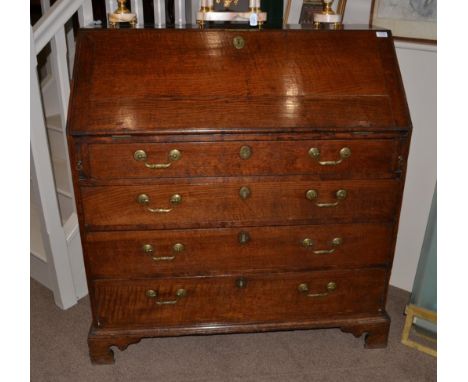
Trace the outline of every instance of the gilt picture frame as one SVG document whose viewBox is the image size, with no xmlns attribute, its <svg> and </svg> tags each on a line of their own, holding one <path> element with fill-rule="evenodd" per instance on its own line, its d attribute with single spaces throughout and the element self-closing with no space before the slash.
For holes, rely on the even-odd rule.
<svg viewBox="0 0 468 382">
<path fill-rule="evenodd" d="M 372 0 L 370 16 L 370 25 L 384 28 L 392 30 L 393 38 L 417 42 L 433 43 L 437 43 L 437 0 Z"/>
</svg>

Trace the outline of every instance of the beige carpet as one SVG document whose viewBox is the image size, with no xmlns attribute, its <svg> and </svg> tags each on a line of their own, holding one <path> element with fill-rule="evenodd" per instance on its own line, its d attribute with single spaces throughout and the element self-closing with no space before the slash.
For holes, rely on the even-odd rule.
<svg viewBox="0 0 468 382">
<path fill-rule="evenodd" d="M 66 311 L 62 311 L 54 305 L 52 293 L 31 279 L 31 381 L 55 381 L 80 382 L 105 381 L 218 382 L 333 381 L 346 382 L 369 381 L 377 382 L 436 381 L 436 359 L 399 344 L 404 317 L 402 313 L 409 296 L 407 292 L 394 288 L 390 289 L 387 308 L 392 320 L 389 343 L 386 349 L 367 350 L 363 348 L 363 338 L 356 338 L 337 329 L 251 334 L 182 337 L 176 338 L 146 339 L 122 352 L 115 350 L 116 360 L 115 365 L 94 366 L 89 362 L 86 339 L 90 321 L 90 310 L 87 298 L 81 300 L 79 304 Z"/>
</svg>

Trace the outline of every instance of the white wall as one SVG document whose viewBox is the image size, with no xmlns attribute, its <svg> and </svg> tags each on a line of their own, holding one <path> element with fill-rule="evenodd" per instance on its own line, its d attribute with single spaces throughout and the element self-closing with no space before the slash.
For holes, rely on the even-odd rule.
<svg viewBox="0 0 468 382">
<path fill-rule="evenodd" d="M 394 263 L 392 275 L 390 283 L 406 290 L 411 290 L 413 284 L 424 236 L 437 176 L 437 130 L 436 121 L 437 95 L 436 77 L 437 51 L 435 46 L 397 42 L 397 53 L 413 124 L 413 132 L 408 162 L 407 175 Z"/>
<path fill-rule="evenodd" d="M 396 42 L 396 50 L 413 124 L 413 133 L 407 171 L 407 175 L 392 275 L 389 283 L 400 288 L 411 291 L 417 267 L 437 176 L 436 171 L 437 136 L 436 127 L 437 88 L 436 83 L 436 76 L 437 50 L 435 46 L 410 43 Z M 370 14 L 371 0 L 348 0 L 344 22 L 350 24 L 368 24 Z"/>
<path fill-rule="evenodd" d="M 391 284 L 400 288 L 411 291 L 417 267 L 436 181 L 436 154 L 437 150 L 436 137 L 436 73 L 437 51 L 435 46 L 410 43 L 396 42 L 396 50 L 413 124 L 413 133 L 407 171 L 407 175 L 392 275 L 390 280 Z M 368 25 L 370 16 L 371 0 L 348 0 L 344 20 L 344 24 L 357 24 Z M 289 20 L 289 24 L 298 23 L 302 0 L 293 0 Z"/>
</svg>

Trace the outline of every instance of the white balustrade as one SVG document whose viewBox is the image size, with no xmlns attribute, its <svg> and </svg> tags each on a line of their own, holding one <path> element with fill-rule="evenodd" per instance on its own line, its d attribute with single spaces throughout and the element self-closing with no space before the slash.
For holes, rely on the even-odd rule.
<svg viewBox="0 0 468 382">
<path fill-rule="evenodd" d="M 50 57 L 52 74 L 57 88 L 60 121 L 63 143 L 63 151 L 68 158 L 68 148 L 65 131 L 70 91 L 70 80 L 69 61 L 73 60 L 73 54 L 67 58 L 67 53 L 74 50 L 74 43 L 68 35 L 68 49 L 65 25 L 77 12 L 80 26 L 86 26 L 92 23 L 93 19 L 91 0 L 58 0 L 52 7 L 49 0 L 41 0 L 43 15 L 31 29 L 30 38 L 31 59 L 30 123 L 30 134 L 32 187 L 41 215 L 43 244 L 47 260 L 34 261 L 32 252 L 30 265 L 47 267 L 46 271 L 30 269 L 33 275 L 44 277 L 43 283 L 52 289 L 56 304 L 64 309 L 76 304 L 77 300 L 87 294 L 79 235 L 77 233 L 78 224 L 75 212 L 68 216 L 66 222 L 61 215 L 47 133 L 47 129 L 40 85 L 37 72 L 37 56 L 50 41 L 51 49 Z M 68 182 L 68 189 L 72 190 L 69 170 L 65 180 L 60 178 L 61 182 Z M 73 193 L 69 193 L 70 203 L 74 206 Z"/>
<path fill-rule="evenodd" d="M 42 282 L 53 290 L 56 304 L 64 309 L 73 305 L 87 293 L 76 212 L 72 213 L 65 222 L 61 217 L 58 197 L 47 133 L 47 126 L 43 106 L 41 90 L 37 72 L 37 56 L 49 42 L 51 47 L 50 61 L 52 74 L 57 87 L 59 120 L 63 137 L 63 154 L 68 158 L 68 148 L 65 131 L 70 93 L 70 79 L 74 56 L 74 37 L 73 30 L 66 30 L 65 25 L 77 12 L 79 25 L 85 28 L 93 23 L 93 13 L 91 0 L 58 0 L 50 7 L 50 0 L 41 0 L 42 16 L 31 29 L 31 57 L 30 136 L 32 189 L 38 202 L 43 228 L 41 233 L 47 255 L 47 262 L 31 257 L 31 264 L 46 264 L 49 268 L 38 271 L 30 270 L 33 275 L 45 275 L 49 279 Z M 175 27 L 186 25 L 186 8 L 189 13 L 199 8 L 200 3 L 194 0 L 191 4 L 186 0 L 175 0 Z M 165 0 L 154 0 L 154 13 L 155 27 L 164 28 L 166 24 Z M 143 0 L 131 0 L 131 10 L 137 15 L 138 26 L 144 26 Z M 104 0 L 107 13 L 115 12 L 118 5 L 116 0 Z M 72 183 L 69 171 L 67 179 L 60 179 L 62 186 L 65 180 L 70 187 L 64 187 L 72 191 Z M 73 202 L 73 192 L 66 195 Z"/>
<path fill-rule="evenodd" d="M 163 0 L 154 0 L 154 21 L 155 27 L 160 28 L 164 28 L 166 24 L 166 20 L 165 1 Z"/>
</svg>

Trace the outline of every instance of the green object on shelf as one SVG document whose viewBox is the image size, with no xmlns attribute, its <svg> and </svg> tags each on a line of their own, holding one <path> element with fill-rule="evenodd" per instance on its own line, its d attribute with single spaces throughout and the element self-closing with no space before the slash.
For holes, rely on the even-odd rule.
<svg viewBox="0 0 468 382">
<path fill-rule="evenodd" d="M 284 1 L 282 0 L 262 0 L 261 5 L 261 10 L 267 12 L 267 20 L 264 27 L 273 28 L 282 28 L 283 17 Z"/>
<path fill-rule="evenodd" d="M 411 298 L 411 303 L 417 306 L 436 312 L 437 310 L 437 192 L 435 189 L 434 193 L 426 230 L 414 283 Z M 418 318 L 415 321 L 415 325 L 419 326 L 436 334 L 437 328 L 435 324 L 425 320 Z"/>
</svg>

